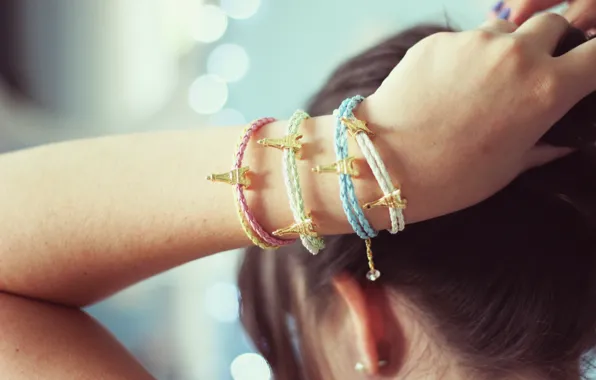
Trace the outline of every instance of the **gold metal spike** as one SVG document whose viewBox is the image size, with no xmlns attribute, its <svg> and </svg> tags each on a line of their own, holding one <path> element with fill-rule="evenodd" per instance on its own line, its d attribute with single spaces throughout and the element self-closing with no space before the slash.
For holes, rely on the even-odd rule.
<svg viewBox="0 0 596 380">
<path fill-rule="evenodd" d="M 289 149 L 296 153 L 303 147 L 299 140 L 304 136 L 297 134 L 291 134 L 281 138 L 265 138 L 257 141 L 257 143 L 262 145 L 266 147 L 271 147 L 276 148 L 282 150 Z"/>
<path fill-rule="evenodd" d="M 354 137 L 359 133 L 364 133 L 371 137 L 375 135 L 368 127 L 366 122 L 355 118 L 351 118 L 341 117 L 341 121 L 346 127 L 351 136 Z"/>
<path fill-rule="evenodd" d="M 280 237 L 295 234 L 314 237 L 317 237 L 318 235 L 316 232 L 316 226 L 311 219 L 307 219 L 299 223 L 295 223 L 285 228 L 279 229 L 273 232 L 273 235 Z"/>
<path fill-rule="evenodd" d="M 305 236 L 316 237 L 319 235 L 316 232 L 316 225 L 312 221 L 312 219 L 307 219 L 299 223 L 295 223 L 288 227 L 279 229 L 273 232 L 274 236 L 282 237 L 287 235 L 296 234 Z"/>
<path fill-rule="evenodd" d="M 245 175 L 249 172 L 249 167 L 243 167 L 224 173 L 220 173 L 212 174 L 207 177 L 207 180 L 214 182 L 219 182 L 226 183 L 232 185 L 240 185 L 246 187 L 250 186 L 250 179 Z"/>
<path fill-rule="evenodd" d="M 365 209 L 369 209 L 377 207 L 382 207 L 404 209 L 407 207 L 407 200 L 401 197 L 401 189 L 397 189 L 390 193 L 375 201 L 367 203 L 363 206 Z"/>
<path fill-rule="evenodd" d="M 319 165 L 312 169 L 313 172 L 318 173 L 327 173 L 346 174 L 355 177 L 359 175 L 359 173 L 357 169 L 354 165 L 356 159 L 353 157 L 348 157 L 348 158 L 338 161 L 330 165 Z"/>
</svg>

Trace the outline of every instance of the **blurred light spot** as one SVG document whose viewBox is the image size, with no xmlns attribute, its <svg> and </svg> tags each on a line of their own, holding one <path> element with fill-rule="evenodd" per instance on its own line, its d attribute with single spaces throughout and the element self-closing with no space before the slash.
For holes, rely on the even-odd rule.
<svg viewBox="0 0 596 380">
<path fill-rule="evenodd" d="M 234 109 L 224 109 L 210 117 L 209 124 L 211 126 L 231 126 L 242 125 L 246 124 L 246 120 L 243 114 L 238 111 Z"/>
<path fill-rule="evenodd" d="M 191 85 L 189 91 L 189 104 L 193 110 L 200 114 L 214 114 L 221 110 L 227 101 L 228 97 L 228 88 L 226 82 L 217 76 L 208 74 L 198 77 Z"/>
<path fill-rule="evenodd" d="M 208 57 L 207 66 L 208 72 L 219 76 L 229 82 L 234 82 L 243 78 L 247 73 L 250 64 L 248 55 L 245 49 L 239 45 L 231 44 L 222 44 L 215 48 Z"/>
<path fill-rule="evenodd" d="M 272 377 L 271 369 L 265 359 L 260 355 L 252 353 L 247 353 L 238 356 L 233 361 L 231 365 L 231 373 L 234 380 L 270 380 Z"/>
<path fill-rule="evenodd" d="M 217 6 L 210 4 L 201 7 L 196 19 L 191 28 L 192 37 L 199 42 L 210 43 L 220 39 L 224 34 L 227 28 L 228 22 L 227 16 L 223 10 Z"/>
<path fill-rule="evenodd" d="M 258 10 L 261 4 L 261 0 L 221 0 L 221 6 L 223 10 L 227 13 L 229 17 L 236 19 L 246 19 L 252 17 Z"/>
<path fill-rule="evenodd" d="M 217 283 L 206 290 L 205 307 L 208 313 L 215 319 L 220 322 L 234 322 L 238 319 L 239 313 L 239 293 L 237 287 L 228 283 Z"/>
</svg>

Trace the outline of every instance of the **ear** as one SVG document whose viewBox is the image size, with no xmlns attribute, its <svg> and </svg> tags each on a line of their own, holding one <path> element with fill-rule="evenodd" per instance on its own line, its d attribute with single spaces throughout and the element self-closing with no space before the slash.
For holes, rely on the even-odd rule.
<svg viewBox="0 0 596 380">
<path fill-rule="evenodd" d="M 389 309 L 388 300 L 382 287 L 371 283 L 363 286 L 351 276 L 343 274 L 334 277 L 332 283 L 338 295 L 345 303 L 349 311 L 349 315 L 357 340 L 357 351 L 368 375 L 378 375 L 380 370 L 379 360 L 387 360 L 390 354 L 386 342 L 388 337 L 386 333 L 387 325 L 392 318 L 386 315 Z"/>
</svg>

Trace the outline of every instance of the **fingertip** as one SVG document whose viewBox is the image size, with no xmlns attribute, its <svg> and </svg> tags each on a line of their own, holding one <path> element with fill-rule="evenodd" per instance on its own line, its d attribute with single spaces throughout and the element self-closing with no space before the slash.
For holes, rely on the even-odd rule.
<svg viewBox="0 0 596 380">
<path fill-rule="evenodd" d="M 562 158 L 563 158 L 577 151 L 578 150 L 574 148 L 564 147 L 549 147 L 552 151 L 552 160 L 556 160 Z"/>
<path fill-rule="evenodd" d="M 512 10 L 510 17 L 510 21 L 511 21 L 518 25 L 521 25 L 530 19 L 535 14 L 530 8 L 521 6 Z"/>
<path fill-rule="evenodd" d="M 491 9 L 491 13 L 496 16 L 497 15 L 501 12 L 505 5 L 505 1 L 504 0 L 501 0 L 496 3 L 496 5 L 495 3 Z"/>
<path fill-rule="evenodd" d="M 498 18 L 500 19 L 509 21 L 511 15 L 512 9 L 508 7 L 506 8 L 505 8 L 499 13 Z"/>
<path fill-rule="evenodd" d="M 492 6 L 491 6 L 490 10 L 487 16 L 487 21 L 491 21 L 497 19 L 502 11 L 504 9 L 506 4 L 504 0 L 501 0 L 497 2 Z"/>
<path fill-rule="evenodd" d="M 572 153 L 576 151 L 576 149 L 565 147 L 555 147 L 548 145 L 538 145 L 529 152 L 526 157 L 526 161 L 524 166 L 526 170 L 542 166 L 549 163 L 565 157 Z"/>
</svg>

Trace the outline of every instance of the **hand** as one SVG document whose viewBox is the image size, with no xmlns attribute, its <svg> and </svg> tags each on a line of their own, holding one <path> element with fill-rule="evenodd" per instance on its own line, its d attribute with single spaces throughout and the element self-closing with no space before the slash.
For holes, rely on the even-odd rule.
<svg viewBox="0 0 596 380">
<path fill-rule="evenodd" d="M 566 2 L 559 0 L 507 0 L 505 1 L 499 1 L 494 7 L 492 12 L 493 16 L 505 16 L 509 14 L 508 20 L 520 25 L 526 21 L 536 13 L 542 11 L 546 10 Z M 572 0 L 567 2 L 570 5 L 564 15 L 574 26 L 592 35 L 596 30 L 596 0 Z"/>
<path fill-rule="evenodd" d="M 438 216 L 470 206 L 487 198 L 505 186 L 522 172 L 567 154 L 570 150 L 545 146 L 535 146 L 539 138 L 581 99 L 596 89 L 596 39 L 559 58 L 554 58 L 550 55 L 570 25 L 562 16 L 545 14 L 531 19 L 518 29 L 513 23 L 501 20 L 490 21 L 480 29 L 461 33 L 442 33 L 427 38 L 411 49 L 378 90 L 366 100 L 357 112 L 374 126 L 383 130 L 383 141 L 388 141 L 395 156 L 393 175 L 400 180 L 410 207 L 425 207 L 414 212 L 416 220 Z"/>
</svg>

